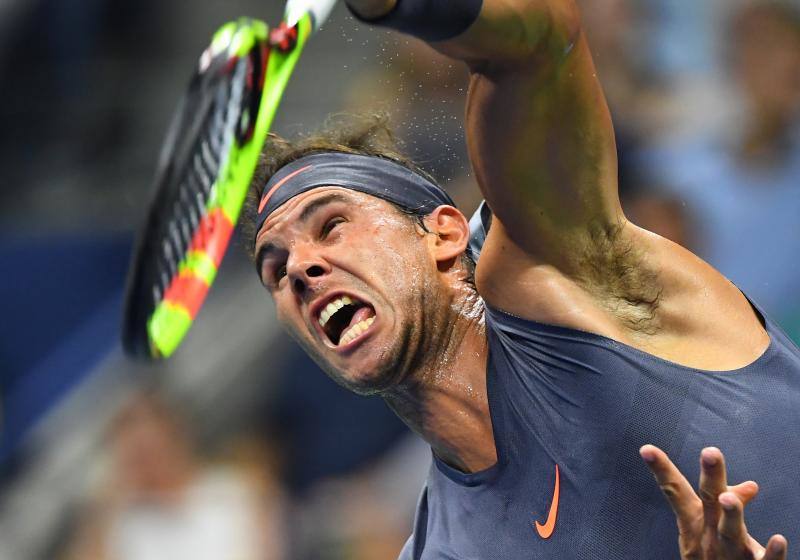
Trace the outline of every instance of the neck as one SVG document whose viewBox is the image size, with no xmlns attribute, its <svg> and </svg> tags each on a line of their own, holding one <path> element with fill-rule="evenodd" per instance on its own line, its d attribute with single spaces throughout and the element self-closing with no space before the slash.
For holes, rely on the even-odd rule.
<svg viewBox="0 0 800 560">
<path fill-rule="evenodd" d="M 435 333 L 426 350 L 427 359 L 408 376 L 407 381 L 384 396 L 387 403 L 410 428 L 426 440 L 440 459 L 463 472 L 474 472 L 487 468 L 497 461 L 488 402 L 486 379 L 486 362 L 488 351 L 484 321 L 484 305 L 474 288 L 464 286 L 457 289 L 449 305 L 441 310 L 443 317 L 433 321 Z"/>
</svg>

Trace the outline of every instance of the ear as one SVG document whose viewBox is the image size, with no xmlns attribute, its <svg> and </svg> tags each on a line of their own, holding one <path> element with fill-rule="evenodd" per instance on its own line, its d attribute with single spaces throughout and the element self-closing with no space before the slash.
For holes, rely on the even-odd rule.
<svg viewBox="0 0 800 560">
<path fill-rule="evenodd" d="M 424 218 L 424 223 L 431 235 L 429 245 L 435 260 L 440 263 L 452 261 L 464 253 L 468 245 L 470 233 L 468 219 L 457 209 L 446 204 L 438 207 Z"/>
</svg>

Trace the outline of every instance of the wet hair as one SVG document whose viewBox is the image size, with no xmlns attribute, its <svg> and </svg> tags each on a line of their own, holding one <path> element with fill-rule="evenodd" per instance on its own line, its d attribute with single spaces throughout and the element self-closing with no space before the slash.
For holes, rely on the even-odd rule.
<svg viewBox="0 0 800 560">
<path fill-rule="evenodd" d="M 248 255 L 254 259 L 258 206 L 264 186 L 277 171 L 294 161 L 310 154 L 322 152 L 337 152 L 377 157 L 389 160 L 405 167 L 438 185 L 436 180 L 404 154 L 399 147 L 399 143 L 389 125 L 389 117 L 384 113 L 367 114 L 337 114 L 329 118 L 321 129 L 294 142 L 273 134 L 269 135 L 261 154 L 247 196 L 242 216 L 243 237 Z M 400 212 L 408 217 L 425 232 L 429 232 L 424 223 L 426 211 L 404 208 L 390 202 Z M 473 283 L 475 263 L 466 252 L 462 260 L 469 274 L 468 282 Z"/>
</svg>

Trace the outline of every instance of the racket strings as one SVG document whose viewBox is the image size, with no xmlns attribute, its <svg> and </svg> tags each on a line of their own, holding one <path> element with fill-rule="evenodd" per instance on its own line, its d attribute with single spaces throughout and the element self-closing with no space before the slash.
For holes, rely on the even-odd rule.
<svg viewBox="0 0 800 560">
<path fill-rule="evenodd" d="M 180 174 L 172 204 L 165 205 L 169 210 L 165 215 L 164 227 L 162 231 L 156 278 L 152 290 L 154 307 L 161 302 L 174 277 L 180 273 L 180 267 L 194 241 L 203 246 L 207 232 L 201 226 L 202 218 L 208 214 L 208 202 L 212 197 L 221 172 L 226 166 L 226 159 L 231 150 L 232 143 L 236 141 L 243 119 L 248 119 L 247 110 L 251 100 L 245 98 L 247 77 L 251 60 L 247 56 L 237 62 L 230 75 L 221 77 L 200 95 L 213 95 L 213 100 L 207 112 L 191 150 L 189 160 Z"/>
<path fill-rule="evenodd" d="M 123 343 L 128 353 L 150 357 L 165 357 L 172 353 L 191 324 L 213 279 L 230 239 L 251 176 L 279 98 L 295 59 L 278 58 L 275 64 L 289 64 L 287 72 L 278 72 L 265 100 L 264 95 L 272 52 L 284 51 L 269 42 L 267 25 L 262 22 L 241 20 L 220 29 L 195 72 L 169 126 L 159 157 L 147 221 L 138 239 L 129 274 L 123 325 Z"/>
</svg>

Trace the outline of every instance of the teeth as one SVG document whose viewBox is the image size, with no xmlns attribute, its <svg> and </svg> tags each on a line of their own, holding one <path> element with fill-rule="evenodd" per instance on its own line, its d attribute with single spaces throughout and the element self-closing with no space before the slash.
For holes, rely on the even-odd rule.
<svg viewBox="0 0 800 560">
<path fill-rule="evenodd" d="M 374 321 L 375 317 L 370 317 L 370 318 L 360 322 L 354 325 L 344 332 L 339 342 L 339 346 L 343 345 L 348 343 L 367 330 L 371 325 Z"/>
<path fill-rule="evenodd" d="M 319 323 L 323 328 L 334 313 L 346 305 L 349 305 L 355 303 L 348 296 L 344 296 L 330 302 L 320 314 Z"/>
</svg>

